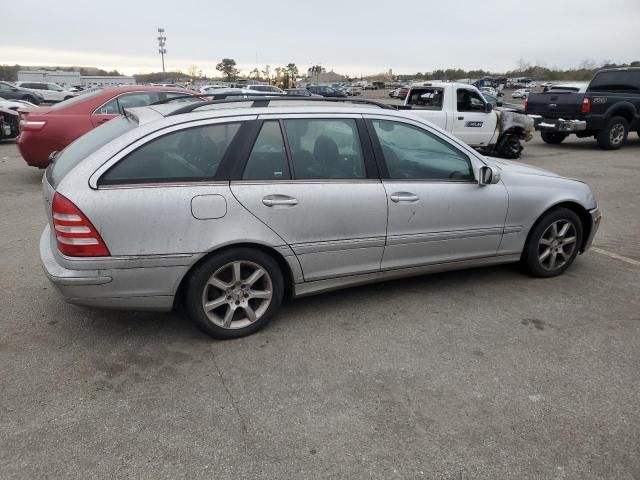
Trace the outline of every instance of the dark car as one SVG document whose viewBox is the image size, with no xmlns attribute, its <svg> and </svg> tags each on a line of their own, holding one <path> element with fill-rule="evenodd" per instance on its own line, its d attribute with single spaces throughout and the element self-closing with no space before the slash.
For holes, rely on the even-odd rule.
<svg viewBox="0 0 640 480">
<path fill-rule="evenodd" d="M 0 97 L 8 100 L 11 99 L 25 100 L 37 105 L 39 105 L 44 99 L 41 95 L 35 92 L 17 87 L 10 84 L 8 82 L 0 81 Z"/>
<path fill-rule="evenodd" d="M 574 92 L 568 89 L 553 89 L 544 93 L 531 93 L 525 105 L 526 113 L 536 116 L 536 129 L 540 130 L 543 141 L 550 144 L 559 144 L 572 133 L 581 138 L 594 137 L 601 148 L 607 150 L 618 149 L 626 143 L 629 132 L 636 131 L 640 136 L 640 68 L 618 68 L 614 69 L 605 69 L 597 72 L 584 92 Z"/>
<path fill-rule="evenodd" d="M 347 94 L 341 91 L 332 88 L 328 86 L 316 85 L 307 85 L 307 90 L 314 94 L 319 95 L 323 97 L 337 97 L 342 98 L 347 97 Z"/>
<path fill-rule="evenodd" d="M 317 95 L 312 93 L 308 90 L 304 88 L 297 88 L 293 89 L 287 89 L 285 90 L 286 94 L 290 96 L 311 97 L 320 97 L 320 95 Z"/>
</svg>

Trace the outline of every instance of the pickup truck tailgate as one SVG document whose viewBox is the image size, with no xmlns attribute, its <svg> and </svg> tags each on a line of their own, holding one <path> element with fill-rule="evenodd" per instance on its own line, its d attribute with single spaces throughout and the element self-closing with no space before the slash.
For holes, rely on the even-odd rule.
<svg viewBox="0 0 640 480">
<path fill-rule="evenodd" d="M 540 115 L 547 118 L 578 118 L 581 114 L 582 105 L 584 94 L 580 93 L 566 92 L 547 92 L 545 93 L 533 93 L 529 95 L 526 112 L 528 114 Z"/>
</svg>

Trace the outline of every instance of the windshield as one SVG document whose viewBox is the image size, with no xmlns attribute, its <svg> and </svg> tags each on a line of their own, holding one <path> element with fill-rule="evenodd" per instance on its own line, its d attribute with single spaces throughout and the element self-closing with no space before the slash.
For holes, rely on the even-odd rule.
<svg viewBox="0 0 640 480">
<path fill-rule="evenodd" d="M 122 116 L 109 121 L 85 134 L 65 148 L 58 156 L 53 163 L 47 170 L 47 178 L 51 186 L 55 188 L 64 177 L 70 171 L 83 160 L 103 146 L 119 136 L 134 128 L 137 125 L 126 117 Z"/>
<path fill-rule="evenodd" d="M 51 109 L 54 110 L 61 109 L 88 99 L 96 97 L 103 92 L 100 88 L 96 90 L 85 93 L 83 92 L 80 94 L 67 100 L 62 101 L 52 106 Z"/>
</svg>

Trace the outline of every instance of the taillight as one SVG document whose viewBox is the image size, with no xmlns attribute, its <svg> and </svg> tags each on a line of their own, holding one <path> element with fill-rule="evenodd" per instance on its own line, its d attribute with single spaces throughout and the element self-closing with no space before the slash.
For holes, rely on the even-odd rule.
<svg viewBox="0 0 640 480">
<path fill-rule="evenodd" d="M 26 120 L 24 119 L 20 121 L 19 126 L 21 131 L 36 131 L 40 130 L 45 126 L 47 122 L 45 121 L 36 121 Z"/>
<path fill-rule="evenodd" d="M 591 102 L 589 98 L 583 98 L 582 107 L 581 111 L 583 112 L 581 113 L 590 113 L 591 107 Z"/>
<path fill-rule="evenodd" d="M 75 257 L 97 257 L 110 256 L 110 252 L 101 237 L 92 224 L 80 210 L 70 200 L 56 192 L 53 199 L 52 206 L 53 223 L 56 236 L 58 250 L 65 255 Z"/>
<path fill-rule="evenodd" d="M 524 103 L 524 111 L 527 112 L 528 108 L 528 97 L 526 97 Z"/>
</svg>

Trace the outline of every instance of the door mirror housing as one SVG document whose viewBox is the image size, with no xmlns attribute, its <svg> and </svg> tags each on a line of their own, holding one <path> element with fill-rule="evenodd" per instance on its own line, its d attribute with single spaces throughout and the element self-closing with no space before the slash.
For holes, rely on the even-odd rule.
<svg viewBox="0 0 640 480">
<path fill-rule="evenodd" d="M 486 165 L 479 168 L 479 185 L 484 186 L 493 184 L 497 184 L 500 180 L 501 176 L 499 171 L 489 166 Z"/>
<path fill-rule="evenodd" d="M 487 103 L 486 105 L 485 103 L 485 113 L 490 113 L 493 109 L 493 105 L 491 103 Z"/>
</svg>

